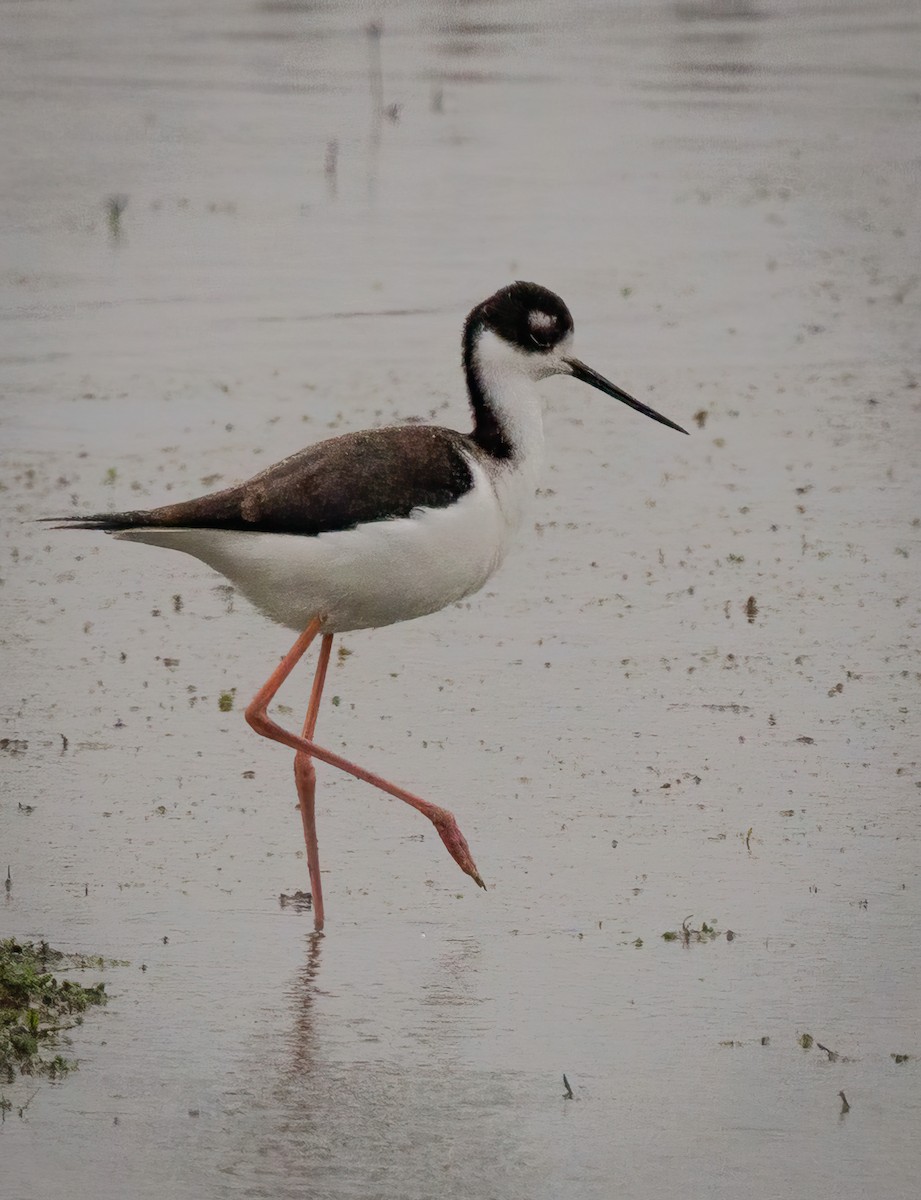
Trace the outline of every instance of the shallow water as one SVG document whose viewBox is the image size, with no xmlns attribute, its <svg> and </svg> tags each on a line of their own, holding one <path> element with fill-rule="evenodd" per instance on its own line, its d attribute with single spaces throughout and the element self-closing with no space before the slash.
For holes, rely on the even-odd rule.
<svg viewBox="0 0 921 1200">
<path fill-rule="evenodd" d="M 2 256 L 2 768 L 0 863 L 11 867 L 0 932 L 131 961 L 105 972 L 112 1001 L 72 1036 L 81 1069 L 59 1086 L 0 1088 L 28 1109 L 0 1126 L 2 1193 L 16 1200 L 72 1197 L 579 1198 L 916 1196 L 921 1058 L 918 813 L 919 295 L 917 8 L 893 3 L 396 4 L 381 9 L 382 100 L 399 111 L 377 122 L 366 12 L 353 5 L 270 3 L 128 5 L 4 4 Z M 457 334 L 466 309 L 514 276 L 559 290 L 574 311 L 580 357 L 693 432 L 684 439 L 567 380 L 547 382 L 549 455 L 532 529 L 485 593 L 432 619 L 342 639 L 320 724 L 326 743 L 454 808 L 491 890 L 480 894 L 417 816 L 356 782 L 322 770 L 318 802 L 328 936 L 276 898 L 307 884 L 288 755 L 249 733 L 240 710 L 290 641 L 183 556 L 35 526 L 37 515 L 154 503 L 234 480 L 327 433 L 416 416 L 465 425 Z M 702 944 L 662 940 L 688 917 L 724 935 Z M 303 676 L 282 695 L 296 724 L 308 686 Z"/>
</svg>

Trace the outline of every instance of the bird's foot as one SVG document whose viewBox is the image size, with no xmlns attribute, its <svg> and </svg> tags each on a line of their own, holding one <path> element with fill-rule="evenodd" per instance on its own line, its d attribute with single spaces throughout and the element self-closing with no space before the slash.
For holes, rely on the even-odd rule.
<svg viewBox="0 0 921 1200">
<path fill-rule="evenodd" d="M 464 872 L 470 876 L 480 887 L 486 890 L 486 886 L 477 869 L 467 842 L 454 817 L 448 810 L 440 809 L 431 818 L 440 837 L 452 857 Z"/>
</svg>

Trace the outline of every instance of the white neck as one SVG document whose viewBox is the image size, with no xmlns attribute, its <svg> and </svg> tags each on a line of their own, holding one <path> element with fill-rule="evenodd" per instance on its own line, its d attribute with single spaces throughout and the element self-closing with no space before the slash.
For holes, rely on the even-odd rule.
<svg viewBox="0 0 921 1200">
<path fill-rule="evenodd" d="M 525 355 L 489 330 L 483 330 L 477 339 L 474 350 L 472 367 L 479 383 L 483 402 L 494 416 L 512 452 L 511 457 L 520 461 L 536 456 L 540 460 L 543 449 L 542 401 L 534 382 L 542 374 L 534 369 L 533 356 Z"/>
<path fill-rule="evenodd" d="M 544 443 L 542 401 L 535 380 L 552 372 L 544 371 L 535 356 L 522 353 L 487 328 L 477 336 L 469 366 L 475 376 L 474 386 L 478 385 L 479 394 L 474 403 L 474 415 L 478 423 L 484 418 L 483 409 L 494 419 L 510 452 L 506 457 L 496 457 L 489 461 L 490 470 L 499 503 L 510 529 L 517 527 L 534 493 L 542 464 Z"/>
</svg>

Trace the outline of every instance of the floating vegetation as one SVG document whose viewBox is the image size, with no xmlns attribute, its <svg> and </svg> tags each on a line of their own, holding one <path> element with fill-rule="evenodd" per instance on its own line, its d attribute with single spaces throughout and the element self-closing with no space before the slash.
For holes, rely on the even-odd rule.
<svg viewBox="0 0 921 1200">
<path fill-rule="evenodd" d="M 46 942 L 32 943 L 0 939 L 0 1078 L 11 1084 L 17 1075 L 43 1075 L 53 1079 L 59 1078 L 77 1066 L 76 1062 L 64 1058 L 60 1052 L 61 1034 L 82 1023 L 82 1014 L 89 1006 L 106 1004 L 105 984 L 100 982 L 88 987 L 67 979 L 57 979 L 49 968 L 69 970 L 104 967 L 102 957 L 66 954 L 52 949 Z"/>
<path fill-rule="evenodd" d="M 224 713 L 232 711 L 233 707 L 236 688 L 232 688 L 228 691 L 221 691 L 218 702 L 219 711 Z"/>
<path fill-rule="evenodd" d="M 716 918 L 712 919 L 710 923 L 704 921 L 699 928 L 694 928 L 690 924 L 693 914 L 685 918 L 679 930 L 664 931 L 661 935 L 662 939 L 667 942 L 679 942 L 686 947 L 694 943 L 704 943 L 713 941 L 723 937 L 730 942 L 734 940 L 737 935 L 731 930 L 722 931 L 716 928 Z"/>
</svg>

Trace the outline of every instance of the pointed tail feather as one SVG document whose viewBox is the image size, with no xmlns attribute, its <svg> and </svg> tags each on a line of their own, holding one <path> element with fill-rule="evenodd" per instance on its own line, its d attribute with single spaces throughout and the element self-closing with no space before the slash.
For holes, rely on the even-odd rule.
<svg viewBox="0 0 921 1200">
<path fill-rule="evenodd" d="M 49 524 L 52 529 L 61 530 L 72 529 L 113 531 L 139 527 L 151 524 L 151 513 L 144 510 L 126 512 L 95 514 L 76 516 L 58 516 L 39 519 L 40 523 Z"/>
</svg>

